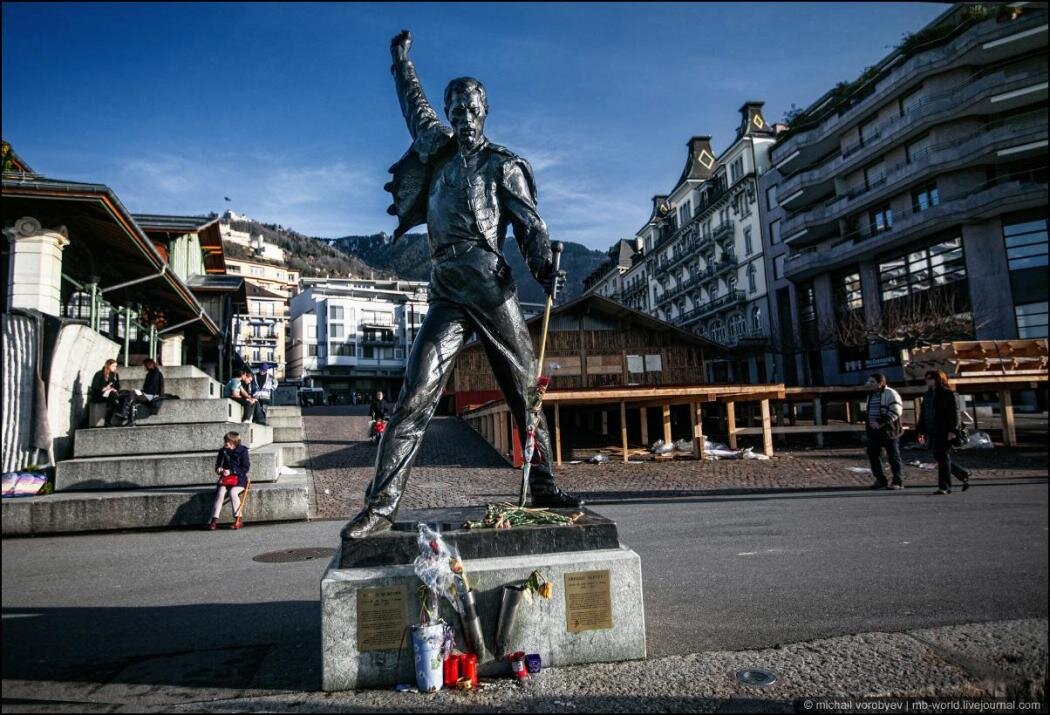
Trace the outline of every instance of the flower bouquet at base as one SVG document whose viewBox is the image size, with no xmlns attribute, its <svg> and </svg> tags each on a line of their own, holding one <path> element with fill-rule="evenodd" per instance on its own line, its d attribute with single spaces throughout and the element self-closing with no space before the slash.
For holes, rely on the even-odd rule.
<svg viewBox="0 0 1050 715">
<path fill-rule="evenodd" d="M 496 654 L 501 659 L 514 652 L 510 647 L 510 642 L 513 636 L 517 620 L 517 612 L 522 599 L 532 604 L 534 600 L 534 594 L 548 601 L 553 595 L 553 584 L 544 577 L 538 570 L 534 570 L 527 579 L 520 583 L 508 584 L 503 587 L 500 612 L 495 639 Z"/>
</svg>

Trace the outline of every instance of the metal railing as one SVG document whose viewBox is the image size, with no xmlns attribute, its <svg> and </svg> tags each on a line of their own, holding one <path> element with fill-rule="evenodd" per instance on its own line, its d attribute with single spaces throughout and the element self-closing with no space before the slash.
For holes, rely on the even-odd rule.
<svg viewBox="0 0 1050 715">
<path fill-rule="evenodd" d="M 771 150 L 771 161 L 776 164 L 803 147 L 816 143 L 853 121 L 900 90 L 910 80 L 938 68 L 957 61 L 962 54 L 997 35 L 1013 34 L 1046 22 L 1046 13 L 1036 13 L 1031 21 L 1024 18 L 1004 25 L 990 21 L 967 28 L 962 35 L 949 42 L 914 54 L 899 66 L 877 82 L 875 90 L 852 105 L 837 112 L 832 109 L 822 116 L 812 119 L 812 128 L 797 132 Z"/>
<path fill-rule="evenodd" d="M 1002 120 L 958 138 L 932 145 L 913 155 L 906 161 L 899 162 L 885 169 L 879 178 L 864 185 L 851 188 L 844 194 L 832 198 L 815 207 L 792 214 L 783 220 L 781 230 L 783 235 L 789 236 L 802 228 L 821 224 L 840 218 L 849 212 L 859 210 L 859 206 L 851 204 L 859 199 L 880 193 L 920 174 L 940 167 L 947 163 L 972 160 L 981 150 L 1002 142 L 1014 142 L 1027 137 L 1035 140 L 1046 137 L 1045 109 L 1023 115 L 1023 120 Z M 1041 115 L 1042 121 L 1031 121 L 1035 115 Z"/>
<path fill-rule="evenodd" d="M 142 311 L 141 305 L 135 310 L 129 305 L 119 307 L 105 299 L 97 283 L 81 283 L 63 273 L 61 279 L 74 287 L 76 291 L 88 297 L 88 325 L 95 332 L 106 335 L 114 339 L 119 338 L 119 334 L 111 335 L 108 327 L 104 331 L 102 324 L 103 312 L 116 313 L 122 317 L 123 325 L 123 363 L 125 367 L 129 366 L 130 356 L 131 330 L 134 326 L 138 338 L 136 342 L 142 339 L 143 334 L 147 335 L 148 354 L 151 359 L 156 359 L 159 336 L 156 326 L 141 321 Z M 70 315 L 68 304 L 62 306 L 62 312 L 65 317 L 82 318 L 80 306 L 77 306 L 77 315 Z"/>
<path fill-rule="evenodd" d="M 1041 188 L 1045 193 L 1047 184 L 1036 179 L 1024 178 L 1018 180 L 1014 174 L 984 183 L 977 187 L 942 197 L 937 205 L 921 209 L 915 207 L 895 212 L 892 225 L 876 234 L 867 234 L 858 229 L 839 235 L 831 245 L 812 246 L 802 249 L 792 249 L 785 259 L 785 272 L 794 275 L 807 271 L 819 266 L 826 266 L 830 269 L 834 264 L 854 255 L 857 251 L 870 249 L 869 239 L 889 240 L 915 229 L 928 221 L 940 222 L 945 220 L 958 221 L 964 219 L 967 214 L 977 212 L 991 205 L 997 205 L 1010 198 L 1016 198 L 1025 192 Z M 1037 171 L 1046 171 L 1046 166 Z"/>
</svg>

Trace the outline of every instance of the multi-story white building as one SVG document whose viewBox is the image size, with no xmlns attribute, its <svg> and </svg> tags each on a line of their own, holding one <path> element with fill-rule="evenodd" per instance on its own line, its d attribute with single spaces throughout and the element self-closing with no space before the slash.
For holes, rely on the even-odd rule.
<svg viewBox="0 0 1050 715">
<path fill-rule="evenodd" d="M 381 389 L 393 399 L 398 394 L 409 352 L 427 311 L 427 283 L 418 281 L 307 278 L 302 280 L 302 292 L 290 300 L 290 338 L 288 348 L 288 377 L 325 390 L 346 400 L 352 392 L 372 393 Z"/>
<path fill-rule="evenodd" d="M 280 266 L 254 261 L 226 258 L 227 274 L 241 276 L 248 282 L 264 288 L 269 291 L 288 298 L 299 292 L 300 272 Z"/>
<path fill-rule="evenodd" d="M 278 380 L 284 379 L 287 373 L 285 356 L 289 309 L 287 298 L 245 281 L 248 311 L 234 316 L 232 333 L 234 349 L 244 362 L 254 369 L 264 362 L 274 366 L 274 373 Z"/>
<path fill-rule="evenodd" d="M 224 242 L 233 243 L 243 246 L 251 251 L 255 257 L 273 261 L 284 262 L 286 253 L 277 245 L 269 242 L 260 234 L 253 235 L 246 231 L 241 231 L 233 228 L 229 222 L 223 221 L 220 225 L 220 233 Z"/>
<path fill-rule="evenodd" d="M 775 133 L 762 116 L 762 102 L 746 102 L 741 108 L 741 123 L 732 144 L 718 156 L 713 153 L 708 135 L 690 138 L 686 166 L 670 194 L 654 196 L 652 216 L 636 235 L 640 249 L 620 276 L 619 301 L 631 307 L 735 349 L 736 359 L 711 363 L 708 376 L 715 381 L 763 382 L 769 378 L 771 364 L 768 349 L 769 323 L 757 177 L 769 168 L 769 152 Z"/>
</svg>

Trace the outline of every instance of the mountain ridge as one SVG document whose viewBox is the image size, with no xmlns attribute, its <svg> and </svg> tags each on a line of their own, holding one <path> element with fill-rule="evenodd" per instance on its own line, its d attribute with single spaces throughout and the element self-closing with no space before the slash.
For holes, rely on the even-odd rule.
<svg viewBox="0 0 1050 715">
<path fill-rule="evenodd" d="M 395 243 L 391 243 L 386 232 L 368 235 L 350 235 L 332 239 L 325 239 L 333 248 L 355 257 L 376 269 L 393 273 L 404 279 L 413 280 L 428 280 L 430 273 L 430 254 L 426 233 L 407 233 Z M 583 279 L 608 257 L 604 252 L 593 250 L 574 242 L 563 242 L 565 247 L 561 260 L 561 266 L 566 272 L 566 286 L 560 301 L 568 301 L 583 293 Z M 525 302 L 542 303 L 546 297 L 544 291 L 531 275 L 519 250 L 512 238 L 505 245 L 504 253 L 518 287 L 519 299 Z"/>
</svg>

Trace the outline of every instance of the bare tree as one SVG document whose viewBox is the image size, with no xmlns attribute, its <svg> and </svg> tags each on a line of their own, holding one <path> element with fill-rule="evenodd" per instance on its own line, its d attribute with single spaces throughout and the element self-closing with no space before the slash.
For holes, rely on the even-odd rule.
<svg viewBox="0 0 1050 715">
<path fill-rule="evenodd" d="M 832 325 L 823 325 L 822 334 L 839 345 L 857 347 L 874 342 L 882 342 L 897 348 L 910 348 L 958 340 L 973 339 L 977 330 L 970 307 L 953 291 L 930 290 L 896 299 L 883 304 L 878 320 L 869 320 L 862 309 L 848 310 L 839 314 Z"/>
</svg>

